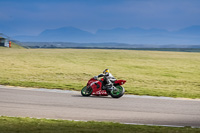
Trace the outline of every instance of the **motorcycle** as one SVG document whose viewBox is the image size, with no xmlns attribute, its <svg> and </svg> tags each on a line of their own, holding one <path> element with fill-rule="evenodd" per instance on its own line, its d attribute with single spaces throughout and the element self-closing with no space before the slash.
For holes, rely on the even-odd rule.
<svg viewBox="0 0 200 133">
<path fill-rule="evenodd" d="M 92 95 L 101 96 L 106 96 L 111 95 L 111 97 L 115 98 L 119 98 L 124 95 L 125 90 L 121 85 L 125 84 L 126 80 L 118 80 L 112 81 L 114 82 L 110 85 L 112 86 L 106 87 L 104 84 L 104 80 L 106 79 L 102 78 L 101 80 L 96 80 L 98 79 L 91 78 L 88 82 L 86 86 L 82 88 L 81 92 L 82 96 L 88 96 Z"/>
</svg>

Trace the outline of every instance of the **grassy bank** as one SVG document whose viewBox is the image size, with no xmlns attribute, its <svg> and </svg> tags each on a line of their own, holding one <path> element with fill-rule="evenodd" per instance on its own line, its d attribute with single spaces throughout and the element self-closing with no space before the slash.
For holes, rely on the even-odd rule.
<svg viewBox="0 0 200 133">
<path fill-rule="evenodd" d="M 0 119 L 0 132 L 3 133 L 25 132 L 32 133 L 42 132 L 43 133 L 54 133 L 52 132 L 61 133 L 68 132 L 73 133 L 77 133 L 82 132 L 80 133 L 86 132 L 88 133 L 93 132 L 106 133 L 104 132 L 115 133 L 131 133 L 135 132 L 140 133 L 190 133 L 195 133 L 200 132 L 200 128 L 194 128 L 186 127 L 182 128 L 172 127 L 149 126 L 139 125 L 128 125 L 116 123 L 108 122 L 96 122 L 92 121 L 86 122 L 79 122 L 63 120 L 44 119 L 26 118 L 9 117 L 1 116 Z"/>
<path fill-rule="evenodd" d="M 128 81 L 124 86 L 126 90 L 126 93 L 140 95 L 164 96 L 173 97 L 200 98 L 200 53 L 172 52 L 148 51 L 120 50 L 105 50 L 83 49 L 85 50 L 77 49 L 0 49 L 0 84 L 18 86 L 54 88 L 62 89 L 81 90 L 90 78 L 102 72 L 105 68 L 109 68 L 112 74 L 118 79 L 124 79 Z"/>
</svg>

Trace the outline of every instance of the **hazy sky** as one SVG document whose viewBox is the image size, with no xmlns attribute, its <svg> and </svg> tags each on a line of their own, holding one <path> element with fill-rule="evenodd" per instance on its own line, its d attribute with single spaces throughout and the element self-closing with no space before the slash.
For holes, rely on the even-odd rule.
<svg viewBox="0 0 200 133">
<path fill-rule="evenodd" d="M 2 32 L 6 34 L 11 36 L 16 35 L 36 35 L 46 29 L 53 29 L 63 27 L 71 26 L 82 29 L 87 31 L 94 32 L 99 29 L 110 29 L 119 27 L 126 28 L 134 27 L 147 28 L 158 28 L 170 30 L 175 30 L 193 25 L 200 25 L 200 0 L 0 0 L 0 33 Z"/>
</svg>

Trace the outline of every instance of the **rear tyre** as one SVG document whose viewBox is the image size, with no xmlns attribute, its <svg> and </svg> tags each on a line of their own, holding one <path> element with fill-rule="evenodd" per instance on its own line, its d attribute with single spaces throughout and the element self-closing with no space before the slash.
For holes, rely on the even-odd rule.
<svg viewBox="0 0 200 133">
<path fill-rule="evenodd" d="M 123 95 L 125 91 L 125 89 L 121 86 L 119 85 L 114 87 L 118 88 L 115 90 L 114 89 L 110 91 L 110 95 L 114 98 L 120 98 L 122 95 L 123 97 Z"/>
<path fill-rule="evenodd" d="M 87 86 L 86 86 L 82 88 L 81 92 L 82 96 L 90 96 L 91 95 L 93 90 L 92 89 L 91 87 L 87 88 Z"/>
</svg>

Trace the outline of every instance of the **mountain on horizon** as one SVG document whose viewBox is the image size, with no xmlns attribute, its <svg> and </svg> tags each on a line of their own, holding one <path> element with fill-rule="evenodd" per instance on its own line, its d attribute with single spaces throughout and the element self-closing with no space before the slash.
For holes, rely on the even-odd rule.
<svg viewBox="0 0 200 133">
<path fill-rule="evenodd" d="M 81 30 L 77 28 L 71 27 L 64 27 L 62 28 L 54 29 L 50 29 L 46 30 L 39 34 L 38 38 L 42 40 L 46 40 L 51 41 L 57 40 L 72 41 L 77 39 L 77 38 L 81 40 L 84 40 L 84 38 L 89 38 L 93 37 L 93 34 L 89 32 Z"/>
<path fill-rule="evenodd" d="M 145 29 L 137 27 L 131 28 L 117 28 L 106 30 L 99 29 L 96 33 L 92 33 L 73 27 L 64 27 L 56 29 L 49 29 L 45 30 L 42 32 L 37 36 L 15 36 L 12 38 L 22 42 L 65 42 L 86 43 L 98 43 L 113 42 L 117 43 L 138 44 L 145 44 L 164 45 L 168 44 L 185 45 L 200 45 L 200 26 L 196 25 L 198 26 L 192 26 L 181 29 L 177 31 L 169 31 L 162 29 Z"/>
</svg>

